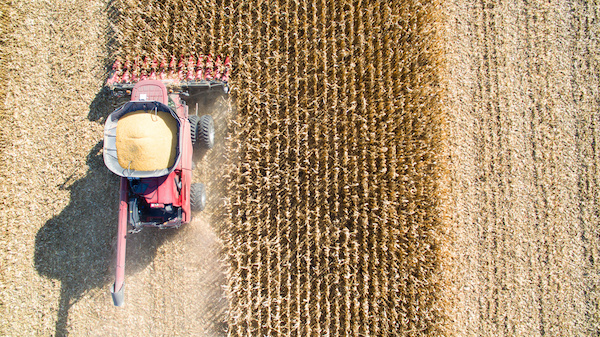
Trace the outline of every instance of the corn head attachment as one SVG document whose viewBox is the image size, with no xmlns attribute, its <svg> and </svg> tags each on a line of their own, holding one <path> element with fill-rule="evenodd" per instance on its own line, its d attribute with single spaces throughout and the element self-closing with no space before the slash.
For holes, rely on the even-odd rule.
<svg viewBox="0 0 600 337">
<path fill-rule="evenodd" d="M 112 66 L 112 70 L 106 84 L 115 96 L 122 97 L 130 94 L 136 83 L 143 80 L 158 80 L 164 83 L 169 92 L 180 92 L 185 93 L 195 89 L 216 89 L 228 92 L 227 84 L 231 70 L 231 60 L 229 56 L 224 57 L 208 55 L 191 55 L 178 57 L 172 55 L 168 62 L 166 58 L 150 59 L 148 57 L 138 58 L 117 59 Z"/>
</svg>

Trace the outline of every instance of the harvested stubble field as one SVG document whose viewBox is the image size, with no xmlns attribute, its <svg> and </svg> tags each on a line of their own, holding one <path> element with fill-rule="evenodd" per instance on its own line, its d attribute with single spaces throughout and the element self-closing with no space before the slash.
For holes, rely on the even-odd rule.
<svg viewBox="0 0 600 337">
<path fill-rule="evenodd" d="M 597 335 L 600 330 L 598 250 L 598 151 L 596 143 L 600 105 L 598 4 L 529 2 L 505 4 L 495 1 L 472 2 L 251 0 L 234 2 L 156 1 L 24 1 L 0 2 L 4 99 L 2 123 L 2 212 L 0 298 L 0 335 L 281 335 L 285 336 L 326 335 Z M 197 178 L 208 183 L 209 208 L 190 225 L 175 231 L 144 231 L 128 242 L 126 307 L 113 308 L 108 291 L 112 278 L 112 254 L 116 224 L 118 179 L 104 168 L 100 154 L 103 120 L 114 106 L 101 89 L 109 62 L 116 57 L 193 53 L 232 54 L 234 63 L 231 99 L 218 97 L 203 105 L 216 118 L 217 146 L 198 161 Z"/>
<path fill-rule="evenodd" d="M 459 335 L 498 335 L 533 336 L 537 335 L 596 336 L 600 334 L 600 267 L 598 263 L 600 242 L 598 169 L 600 162 L 598 143 L 600 110 L 600 8 L 597 1 L 545 2 L 456 1 L 448 7 L 447 16 L 451 19 L 448 32 L 449 88 L 452 161 L 452 194 L 456 239 L 453 251 L 459 253 L 456 265 L 458 304 L 455 311 L 456 330 Z"/>
</svg>

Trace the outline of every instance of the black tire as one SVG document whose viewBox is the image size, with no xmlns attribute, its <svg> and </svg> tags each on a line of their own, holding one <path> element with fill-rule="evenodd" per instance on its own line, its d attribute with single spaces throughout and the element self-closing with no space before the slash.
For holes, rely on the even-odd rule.
<svg viewBox="0 0 600 337">
<path fill-rule="evenodd" d="M 215 135 L 213 118 L 209 115 L 202 115 L 199 120 L 198 138 L 197 138 L 202 147 L 206 149 L 210 149 L 213 148 Z"/>
<path fill-rule="evenodd" d="M 195 183 L 191 184 L 190 193 L 190 200 L 191 210 L 194 212 L 198 212 L 203 211 L 206 205 L 206 194 L 205 185 L 201 183 Z"/>
<path fill-rule="evenodd" d="M 191 137 L 192 145 L 196 144 L 198 140 L 199 136 L 198 137 L 198 132 L 200 128 L 199 126 L 200 121 L 200 117 L 195 115 L 193 115 L 188 118 L 190 123 Z"/>
</svg>

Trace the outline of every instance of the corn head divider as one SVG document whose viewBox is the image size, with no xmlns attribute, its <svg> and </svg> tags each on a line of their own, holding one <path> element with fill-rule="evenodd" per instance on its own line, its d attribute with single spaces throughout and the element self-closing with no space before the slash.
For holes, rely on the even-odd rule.
<svg viewBox="0 0 600 337">
<path fill-rule="evenodd" d="M 136 60 L 116 61 L 106 85 L 116 97 L 131 98 L 109 115 L 105 123 L 103 156 L 105 164 L 111 171 L 121 177 L 120 183 L 115 282 L 110 288 L 114 304 L 118 306 L 124 305 L 126 238 L 148 226 L 161 229 L 176 228 L 191 221 L 192 213 L 202 211 L 206 204 L 205 186 L 201 183 L 192 183 L 192 161 L 194 148 L 212 149 L 214 142 L 214 124 L 211 115 L 189 114 L 187 99 L 216 91 L 227 95 L 229 89 L 227 83 L 231 66 L 229 57 L 214 59 L 210 56 L 190 56 L 180 58 L 178 64 L 173 56 L 169 62 L 144 59 L 140 62 Z M 170 162 L 154 167 L 166 153 L 172 154 Z"/>
</svg>

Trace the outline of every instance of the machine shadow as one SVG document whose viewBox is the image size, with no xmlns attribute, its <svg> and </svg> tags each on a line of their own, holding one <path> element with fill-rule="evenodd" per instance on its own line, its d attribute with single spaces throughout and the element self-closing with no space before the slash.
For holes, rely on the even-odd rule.
<svg viewBox="0 0 600 337">
<path fill-rule="evenodd" d="M 36 235 L 34 263 L 37 271 L 40 275 L 61 281 L 61 289 L 57 319 L 55 327 L 55 336 L 68 336 L 69 309 L 91 289 L 106 288 L 106 305 L 113 305 L 108 287 L 114 280 L 114 253 L 116 246 L 116 240 L 119 188 L 119 177 L 111 173 L 104 165 L 102 154 L 103 141 L 99 141 L 87 155 L 88 170 L 83 178 L 75 180 L 69 176 L 56 190 L 70 190 L 70 203 L 56 216 L 46 222 Z M 128 238 L 127 251 L 126 275 L 136 274 L 152 262 L 160 245 L 177 231 L 170 230 L 160 231 L 146 229 L 141 232 Z M 104 120 L 114 107 L 114 103 L 110 99 L 107 92 L 103 90 L 96 97 L 90 106 L 89 119 L 103 124 Z"/>
</svg>

